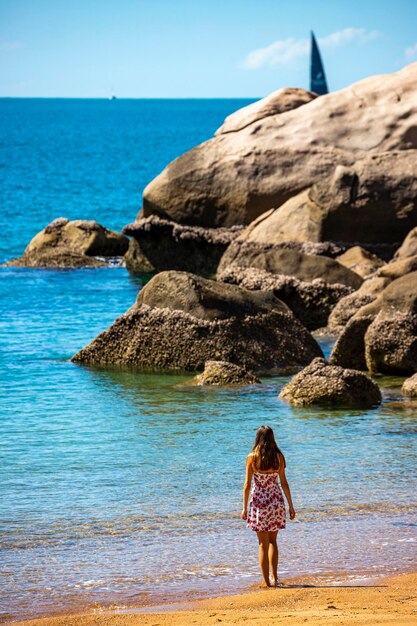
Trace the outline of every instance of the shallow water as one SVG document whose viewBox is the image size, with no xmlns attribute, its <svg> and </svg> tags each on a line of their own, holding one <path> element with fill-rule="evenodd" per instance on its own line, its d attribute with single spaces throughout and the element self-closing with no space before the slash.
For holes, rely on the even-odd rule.
<svg viewBox="0 0 417 626">
<path fill-rule="evenodd" d="M 276 397 L 286 378 L 265 378 L 262 385 L 236 390 L 201 389 L 181 386 L 189 377 L 100 370 L 76 366 L 68 359 L 132 304 L 141 285 L 122 268 L 57 271 L 0 268 L 0 434 L 1 438 L 0 525 L 0 613 L 4 619 L 29 617 L 99 605 L 131 606 L 243 589 L 259 580 L 255 538 L 239 518 L 245 459 L 258 426 L 266 422 L 274 428 L 288 461 L 288 476 L 299 516 L 280 535 L 281 577 L 303 576 L 333 582 L 362 580 L 415 567 L 417 534 L 415 492 L 417 405 L 401 400 L 399 379 L 383 379 L 385 404 L 374 411 L 330 411 L 290 408 Z M 141 189 L 171 158 L 212 134 L 225 115 L 243 104 L 236 101 L 84 101 L 4 101 L 0 101 L 0 164 L 3 208 L 0 218 L 0 261 L 21 253 L 31 236 L 58 215 L 95 219 L 118 229 L 135 217 Z M 331 346 L 331 337 L 320 340 L 327 353 Z"/>
<path fill-rule="evenodd" d="M 262 423 L 273 425 L 288 461 L 288 475 L 299 517 L 281 533 L 281 576 L 330 576 L 334 582 L 411 568 L 415 561 L 417 534 L 414 475 L 417 426 L 416 405 L 399 402 L 398 380 L 386 380 L 386 403 L 374 411 L 330 411 L 290 408 L 276 398 L 285 378 L 267 378 L 262 385 L 236 390 L 200 389 L 180 385 L 190 377 L 100 370 L 73 365 L 67 359 L 131 305 L 140 286 L 122 268 L 64 271 L 9 269 L 1 270 L 1 426 L 2 454 L 1 559 L 2 567 L 1 596 L 4 616 L 24 617 L 100 604 L 124 606 L 199 594 L 228 592 L 251 584 L 258 579 L 255 539 L 239 518 L 245 457 L 251 446 L 255 430 Z"/>
</svg>

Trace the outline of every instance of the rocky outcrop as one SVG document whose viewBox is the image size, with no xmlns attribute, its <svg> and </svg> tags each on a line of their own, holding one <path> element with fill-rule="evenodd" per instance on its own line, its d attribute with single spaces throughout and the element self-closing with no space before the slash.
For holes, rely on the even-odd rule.
<svg viewBox="0 0 417 626">
<path fill-rule="evenodd" d="M 251 267 L 269 272 L 269 273 L 290 276 L 306 282 L 310 282 L 315 279 L 322 279 L 330 284 L 341 284 L 355 289 L 359 288 L 363 280 L 360 276 L 329 257 L 312 254 L 306 254 L 299 249 L 280 244 L 270 245 L 249 241 L 237 240 L 230 245 L 221 259 L 217 272 L 221 274 L 227 269 L 233 267 L 247 268 Z"/>
<path fill-rule="evenodd" d="M 207 360 L 225 360 L 253 371 L 273 372 L 290 371 L 303 366 L 322 353 L 319 346 L 305 328 L 292 314 L 286 305 L 267 292 L 249 291 L 236 286 L 211 281 L 188 273 L 171 271 L 158 274 L 139 293 L 136 303 L 110 327 L 73 357 L 74 362 L 101 366 L 118 365 L 142 370 L 189 371 L 202 370 Z"/>
<path fill-rule="evenodd" d="M 341 255 L 337 257 L 337 261 L 358 274 L 364 278 L 372 274 L 385 265 L 384 261 L 379 258 L 375 255 L 364 249 L 359 246 L 354 246 Z"/>
<path fill-rule="evenodd" d="M 253 374 L 244 368 L 232 363 L 224 361 L 209 361 L 205 363 L 204 371 L 189 382 L 190 385 L 202 385 L 228 387 L 238 387 L 255 384 L 262 382 Z"/>
<path fill-rule="evenodd" d="M 231 132 L 236 132 L 254 123 L 271 116 L 280 114 L 297 108 L 315 99 L 318 94 L 299 88 L 283 88 L 276 91 L 256 102 L 242 108 L 228 116 L 221 127 L 216 131 L 215 136 Z"/>
<path fill-rule="evenodd" d="M 336 306 L 329 318 L 329 327 L 341 333 L 331 355 L 331 362 L 341 365 L 365 369 L 365 367 L 371 371 L 390 374 L 407 374 L 417 370 L 417 272 L 413 272 L 389 283 L 379 295 L 350 315 L 350 321 L 342 318 L 343 313 L 352 313 L 348 301 L 350 297 L 353 301 L 352 308 L 360 302 L 358 294 L 361 290 L 342 299 Z M 337 326 L 337 321 L 346 323 L 344 330 Z M 375 281 L 381 280 L 375 277 Z"/>
<path fill-rule="evenodd" d="M 294 239 L 288 233 L 302 231 L 307 218 L 311 223 L 314 240 L 344 240 L 353 242 L 392 241 L 399 242 L 416 224 L 416 172 L 417 124 L 416 89 L 417 63 L 395 74 L 367 78 L 345 89 L 317 98 L 298 108 L 257 120 L 234 132 L 223 133 L 199 145 L 175 160 L 146 187 L 143 198 L 143 217 L 154 214 L 182 223 L 209 227 L 248 224 L 271 207 L 277 209 L 297 194 L 316 185 L 316 191 L 303 200 L 314 203 L 313 210 L 300 208 L 299 214 L 286 225 L 284 239 Z M 314 206 L 319 208 L 318 216 L 314 211 Z"/>
<path fill-rule="evenodd" d="M 367 365 L 365 355 L 365 335 L 374 318 L 371 315 L 366 317 L 360 317 L 351 319 L 346 325 L 342 333 L 338 338 L 334 346 L 329 359 L 329 364 L 357 370 L 367 370 Z"/>
<path fill-rule="evenodd" d="M 122 232 L 131 238 L 128 251 L 124 258 L 125 265 L 131 272 L 136 273 L 170 270 L 188 271 L 199 274 L 209 276 L 215 274 L 220 259 L 228 246 L 240 233 L 243 228 L 236 226 L 229 229 L 223 228 L 206 228 L 181 225 L 171 221 L 162 219 L 157 216 L 151 216 L 139 220 L 125 227 Z"/>
<path fill-rule="evenodd" d="M 120 257 L 128 250 L 128 240 L 125 236 L 107 229 L 94 221 L 77 220 L 71 221 L 65 218 L 57 218 L 33 238 L 20 258 L 9 262 L 8 265 L 27 267 L 79 267 L 104 266 L 108 264 L 105 257 Z"/>
<path fill-rule="evenodd" d="M 255 228 L 251 229 L 250 240 L 274 243 L 292 240 L 317 242 L 329 241 L 371 244 L 392 244 L 402 241 L 407 234 L 417 223 L 417 178 L 415 174 L 417 166 L 417 150 L 408 150 L 374 154 L 357 161 L 351 166 L 337 165 L 332 173 L 316 182 L 310 188 L 291 198 L 276 210 L 266 214 L 265 219 L 260 218 Z"/>
<path fill-rule="evenodd" d="M 329 284 L 321 279 L 316 279 L 311 282 L 304 282 L 289 276 L 275 275 L 265 271 L 253 268 L 241 268 L 233 266 L 225 269 L 223 273 L 218 276 L 218 280 L 231 284 L 238 285 L 246 289 L 255 290 L 271 291 L 274 295 L 286 304 L 307 329 L 314 330 L 326 326 L 330 312 L 341 298 L 352 292 L 352 289 L 340 284 Z"/>
<path fill-rule="evenodd" d="M 415 374 L 409 378 L 405 380 L 402 386 L 402 393 L 407 396 L 414 397 L 412 398 L 417 398 L 417 374 Z"/>
<path fill-rule="evenodd" d="M 315 358 L 312 363 L 294 377 L 282 390 L 279 397 L 293 406 L 299 407 L 313 405 L 339 407 L 369 408 L 381 404 L 381 394 L 377 385 L 366 375 L 358 371 L 327 364 L 323 358 Z"/>
<path fill-rule="evenodd" d="M 398 375 L 409 375 L 417 371 L 417 314 L 413 314 L 381 311 L 369 327 L 365 336 L 365 355 L 367 367 L 371 372 Z"/>
</svg>

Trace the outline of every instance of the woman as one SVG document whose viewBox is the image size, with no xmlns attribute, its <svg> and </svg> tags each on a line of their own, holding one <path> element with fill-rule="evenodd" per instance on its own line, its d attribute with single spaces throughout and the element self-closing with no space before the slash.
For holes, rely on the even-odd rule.
<svg viewBox="0 0 417 626">
<path fill-rule="evenodd" d="M 277 480 L 279 475 L 281 485 L 288 503 L 290 519 L 294 519 L 296 514 L 293 506 L 290 489 L 285 474 L 285 457 L 276 444 L 273 431 L 269 426 L 262 426 L 257 430 L 253 448 L 246 461 L 246 476 L 243 494 L 243 508 L 241 516 L 243 520 L 247 520 L 247 527 L 257 532 L 259 544 L 259 561 L 263 579 L 262 586 L 278 586 L 277 570 L 278 566 L 278 553 L 277 538 L 278 530 L 285 528 L 286 520 L 285 505 L 282 493 Z M 252 476 L 255 480 L 251 490 Z M 272 579 L 268 576 L 271 569 Z"/>
</svg>

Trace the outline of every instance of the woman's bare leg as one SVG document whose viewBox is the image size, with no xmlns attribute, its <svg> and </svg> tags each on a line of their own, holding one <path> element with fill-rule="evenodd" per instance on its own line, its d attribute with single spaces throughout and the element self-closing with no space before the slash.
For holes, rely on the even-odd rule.
<svg viewBox="0 0 417 626">
<path fill-rule="evenodd" d="M 269 559 L 269 563 L 270 569 L 272 573 L 272 586 L 276 585 L 278 582 L 278 574 L 277 576 L 279 554 L 278 550 L 277 539 L 278 531 L 272 531 L 268 533 L 269 543 L 268 555 Z"/>
<path fill-rule="evenodd" d="M 266 530 L 266 532 L 257 532 L 258 539 L 259 545 L 259 562 L 262 574 L 263 580 L 263 585 L 270 587 L 269 574 L 269 561 L 268 557 L 269 549 L 269 534 Z"/>
</svg>

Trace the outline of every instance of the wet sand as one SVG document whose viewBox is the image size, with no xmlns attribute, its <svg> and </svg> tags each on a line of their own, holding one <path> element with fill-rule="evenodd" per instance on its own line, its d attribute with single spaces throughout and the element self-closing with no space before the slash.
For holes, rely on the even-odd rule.
<svg viewBox="0 0 417 626">
<path fill-rule="evenodd" d="M 305 624 L 309 626 L 337 626 L 341 625 L 364 626 L 408 626 L 417 625 L 417 572 L 381 579 L 373 584 L 357 586 L 325 586 L 296 583 L 287 583 L 287 587 L 274 589 L 260 589 L 250 593 L 207 599 L 185 604 L 183 608 L 163 607 L 147 608 L 145 612 L 134 608 L 123 614 L 98 612 L 75 615 L 42 618 L 8 623 L 17 626 L 186 626 L 192 625 L 201 626 L 220 623 L 224 626 L 231 624 L 239 624 L 263 626 L 274 625 L 297 626 Z"/>
</svg>

